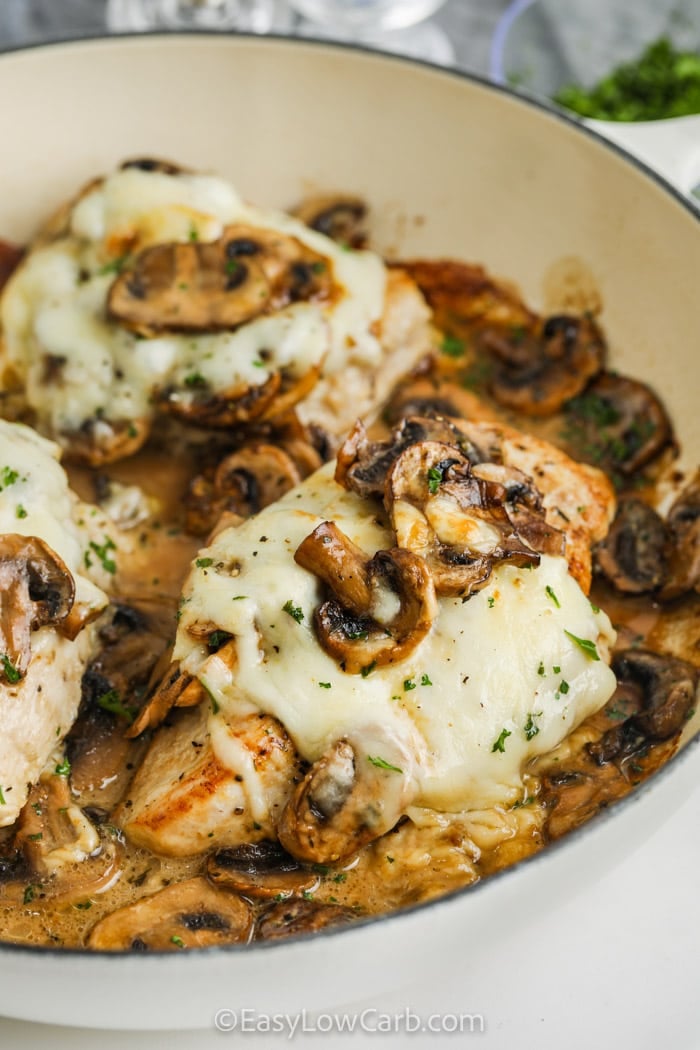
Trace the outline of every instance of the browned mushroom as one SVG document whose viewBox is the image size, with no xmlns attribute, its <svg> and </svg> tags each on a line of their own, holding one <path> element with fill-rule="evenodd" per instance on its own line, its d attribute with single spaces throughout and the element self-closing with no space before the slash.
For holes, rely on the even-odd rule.
<svg viewBox="0 0 700 1050">
<path fill-rule="evenodd" d="M 347 925 L 357 919 L 356 912 L 341 905 L 328 904 L 299 898 L 275 904 L 262 915 L 257 928 L 256 939 L 273 940 L 308 934 L 315 934 L 322 930 Z"/>
<path fill-rule="evenodd" d="M 596 549 L 596 567 L 613 585 L 619 591 L 629 594 L 640 594 L 652 591 L 659 587 L 666 577 L 667 570 L 666 561 L 668 538 L 667 530 L 662 519 L 649 505 L 636 498 L 626 498 L 619 503 L 616 516 L 607 536 Z"/>
<path fill-rule="evenodd" d="M 657 456 L 673 439 L 672 427 L 664 406 L 654 392 L 642 382 L 605 372 L 589 386 L 585 392 L 568 403 L 566 407 L 567 428 L 565 435 L 576 457 L 596 464 L 615 476 L 623 479 L 639 470 Z"/>
<path fill-rule="evenodd" d="M 169 175 L 177 175 L 185 173 L 187 169 L 173 162 L 159 158 L 139 157 L 138 158 L 128 159 L 121 163 L 120 170 L 136 169 L 147 172 L 157 172 Z"/>
<path fill-rule="evenodd" d="M 150 434 L 151 424 L 147 419 L 137 419 L 126 421 L 111 421 L 94 418 L 86 420 L 78 430 L 62 432 L 59 437 L 66 451 L 66 457 L 75 463 L 91 467 L 100 467 L 133 455 L 144 445 Z"/>
<path fill-rule="evenodd" d="M 552 415 L 567 402 L 583 391 L 588 383 L 603 367 L 606 353 L 606 345 L 601 331 L 591 318 L 557 315 L 547 319 L 533 330 L 513 330 L 508 334 L 492 332 L 484 334 L 483 343 L 499 364 L 491 379 L 491 392 L 500 404 L 532 416 Z"/>
<path fill-rule="evenodd" d="M 74 578 L 60 557 L 42 539 L 8 533 L 0 537 L 0 656 L 4 680 L 13 684 L 26 673 L 31 657 L 31 631 L 46 625 L 60 625 L 69 615 L 73 607 L 75 592 Z"/>
<path fill-rule="evenodd" d="M 663 601 L 672 600 L 692 590 L 700 591 L 700 470 L 674 502 L 668 515 L 666 524 L 669 532 L 669 562 L 668 573 L 658 596 Z"/>
<path fill-rule="evenodd" d="M 232 330 L 261 315 L 278 310 L 292 302 L 304 300 L 326 300 L 332 295 L 333 283 L 328 260 L 288 235 L 239 223 L 226 227 L 221 237 L 211 242 L 166 243 L 148 247 L 126 264 L 111 286 L 107 300 L 108 317 L 146 337 L 166 331 L 195 333 Z"/>
<path fill-rule="evenodd" d="M 452 446 L 474 463 L 482 461 L 483 455 L 466 436 L 449 420 L 439 416 L 434 418 L 418 417 L 406 417 L 395 427 L 389 440 L 380 442 L 371 441 L 362 422 L 358 421 L 338 452 L 335 480 L 349 490 L 356 492 L 364 498 L 372 496 L 383 497 L 388 473 L 403 451 L 422 441 L 442 442 Z"/>
<path fill-rule="evenodd" d="M 406 550 L 378 551 L 371 559 L 331 522 L 323 522 L 306 538 L 295 551 L 295 562 L 320 578 L 334 595 L 315 611 L 314 624 L 320 645 L 338 661 L 342 669 L 351 674 L 366 673 L 369 667 L 396 663 L 406 658 L 427 634 L 437 613 L 437 604 L 431 575 L 422 559 Z"/>
<path fill-rule="evenodd" d="M 618 679 L 618 690 L 610 702 L 619 704 L 623 696 L 634 713 L 604 734 L 600 741 L 589 745 L 588 750 L 597 763 L 601 765 L 637 751 L 652 741 L 664 741 L 672 738 L 682 730 L 694 705 L 700 670 L 687 662 L 670 656 L 641 649 L 631 649 L 616 653 L 611 666 Z"/>
<path fill-rule="evenodd" d="M 302 861 L 328 864 L 348 857 L 395 826 L 416 794 L 412 773 L 412 759 L 407 748 L 378 728 L 368 727 L 356 733 L 352 743 L 346 739 L 336 741 L 311 767 L 290 797 L 277 828 L 279 840 L 287 851 Z"/>
<path fill-rule="evenodd" d="M 454 446 L 434 441 L 423 441 L 413 445 L 401 454 L 392 467 L 387 480 L 386 503 L 399 546 L 418 554 L 429 565 L 437 594 L 467 597 L 485 585 L 489 578 L 495 561 L 507 561 L 520 566 L 539 564 L 539 555 L 520 535 L 508 512 L 508 489 L 499 481 L 485 480 L 472 472 L 470 461 Z M 562 536 L 545 524 L 538 493 L 522 517 L 531 522 L 536 516 L 543 526 L 540 537 L 547 546 L 554 542 L 562 553 Z M 535 493 L 534 486 L 522 484 L 521 476 L 515 479 L 516 490 Z M 521 475 L 511 469 L 510 474 Z"/>
<path fill-rule="evenodd" d="M 172 707 L 195 707 L 204 700 L 207 694 L 199 680 L 181 670 L 179 663 L 173 662 L 169 666 L 165 675 L 157 684 L 155 689 L 133 723 L 126 731 L 125 736 L 135 738 L 146 730 L 160 725 Z"/>
<path fill-rule="evenodd" d="M 194 878 L 170 886 L 151 896 L 113 912 L 94 926 L 88 938 L 88 947 L 100 950 L 177 950 L 224 944 L 248 942 L 252 928 L 252 914 L 250 905 L 237 895 L 218 891 L 205 878 Z"/>
<path fill-rule="evenodd" d="M 235 848 L 220 850 L 208 859 L 208 876 L 215 885 L 238 892 L 245 896 L 262 899 L 281 899 L 310 892 L 319 885 L 319 876 L 311 870 L 304 868 L 276 842 L 265 840 L 260 842 L 245 844 Z"/>
<path fill-rule="evenodd" d="M 357 249 L 364 247 L 367 240 L 366 222 L 368 209 L 366 204 L 360 197 L 344 194 L 315 196 L 306 199 L 294 208 L 292 213 L 308 226 L 346 247 Z"/>
<path fill-rule="evenodd" d="M 24 254 L 24 249 L 0 239 L 0 290 L 1 290 L 19 264 Z"/>
</svg>

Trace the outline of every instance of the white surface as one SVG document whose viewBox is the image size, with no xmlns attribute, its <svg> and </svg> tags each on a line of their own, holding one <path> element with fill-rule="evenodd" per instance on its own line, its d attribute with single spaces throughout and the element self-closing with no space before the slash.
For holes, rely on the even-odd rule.
<svg viewBox="0 0 700 1050">
<path fill-rule="evenodd" d="M 298 1033 L 290 1040 L 287 1034 L 233 1033 L 227 1035 L 214 1030 L 198 1032 L 136 1033 L 99 1032 L 0 1020 L 0 1047 L 16 1050 L 93 1050 L 123 1050 L 128 1040 L 129 1050 L 205 1050 L 225 1046 L 281 1047 L 287 1044 L 317 1046 L 326 1050 L 351 1045 L 422 1049 L 474 1045 L 496 1050 L 523 1048 L 581 1050 L 634 1047 L 638 1050 L 656 1050 L 661 1045 L 678 1050 L 696 1050 L 700 1045 L 697 1017 L 699 902 L 697 891 L 700 845 L 696 830 L 700 822 L 700 790 L 696 790 L 673 817 L 618 867 L 577 898 L 559 906 L 509 941 L 502 937 L 496 951 L 480 944 L 480 969 L 467 975 L 456 957 L 451 975 L 434 986 L 413 987 L 378 1000 L 366 1000 L 342 1012 L 360 1014 L 366 1009 L 365 1025 L 377 1027 L 382 1013 L 403 1013 L 407 1007 L 426 1021 L 433 1013 L 483 1015 L 485 1033 L 463 1034 L 344 1034 Z M 464 943 L 464 960 L 468 960 L 472 946 Z"/>
</svg>

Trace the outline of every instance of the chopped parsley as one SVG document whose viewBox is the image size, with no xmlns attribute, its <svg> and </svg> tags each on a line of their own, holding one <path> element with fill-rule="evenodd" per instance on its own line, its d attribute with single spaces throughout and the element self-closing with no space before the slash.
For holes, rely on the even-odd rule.
<svg viewBox="0 0 700 1050">
<path fill-rule="evenodd" d="M 398 773 L 403 773 L 402 769 L 388 762 L 380 757 L 367 755 L 368 761 L 376 767 L 381 769 Z"/>
<path fill-rule="evenodd" d="M 314 895 L 312 891 L 308 890 L 303 890 L 302 893 L 303 898 L 308 901 L 312 901 L 314 899 Z"/>
<path fill-rule="evenodd" d="M 560 603 L 554 591 L 551 586 L 547 585 L 545 588 L 546 595 L 554 604 L 557 608 L 561 608 Z"/>
<path fill-rule="evenodd" d="M 511 731 L 504 727 L 499 736 L 492 746 L 491 751 L 492 753 L 497 752 L 505 753 L 505 742 L 508 737 L 512 735 Z"/>
<path fill-rule="evenodd" d="M 531 711 L 528 715 L 524 728 L 525 737 L 529 741 L 541 731 L 539 729 L 534 720 L 542 716 L 542 712 L 531 713 Z"/>
<path fill-rule="evenodd" d="M 443 470 L 438 467 L 432 467 L 427 471 L 428 483 L 428 489 L 430 494 L 436 494 L 438 490 L 443 477 Z"/>
<path fill-rule="evenodd" d="M 116 546 L 113 540 L 109 537 L 105 535 L 103 544 L 98 544 L 94 541 L 90 541 L 89 548 L 85 553 L 84 560 L 85 568 L 90 568 L 92 564 L 91 551 L 97 556 L 104 570 L 113 575 L 116 573 L 116 563 L 112 557 L 110 557 L 108 552 L 116 550 Z"/>
<path fill-rule="evenodd" d="M 64 757 L 63 761 L 54 768 L 55 775 L 68 777 L 70 775 L 71 769 L 71 765 L 68 759 Z"/>
<path fill-rule="evenodd" d="M 540 661 L 540 662 L 537 669 L 537 674 L 543 677 L 547 674 L 546 673 L 543 661 Z"/>
<path fill-rule="evenodd" d="M 22 504 L 18 504 L 16 508 L 16 517 L 19 519 L 24 519 L 29 515 L 25 508 Z"/>
<path fill-rule="evenodd" d="M 493 596 L 489 596 L 487 600 L 489 608 L 494 608 L 495 604 L 495 599 Z"/>
<path fill-rule="evenodd" d="M 331 683 L 329 682 L 319 682 L 318 684 L 320 688 L 326 689 L 330 689 L 331 687 Z"/>
<path fill-rule="evenodd" d="M 124 704 L 118 691 L 113 689 L 98 697 L 96 703 L 101 709 L 118 716 L 124 719 L 129 724 L 133 723 L 137 708 Z"/>
<path fill-rule="evenodd" d="M 304 613 L 300 606 L 295 606 L 292 600 L 290 598 L 281 609 L 285 612 L 298 623 L 301 623 L 304 619 Z"/>
<path fill-rule="evenodd" d="M 227 275 L 232 275 L 236 273 L 241 267 L 241 263 L 234 259 L 227 259 L 225 266 L 225 271 Z"/>
<path fill-rule="evenodd" d="M 403 681 L 403 688 L 405 692 L 407 692 L 416 689 L 416 683 L 410 678 Z"/>
<path fill-rule="evenodd" d="M 377 665 L 375 660 L 369 664 L 361 668 L 361 674 L 362 678 L 368 677 L 375 669 Z"/>
<path fill-rule="evenodd" d="M 591 601 L 589 604 L 591 609 L 594 614 L 597 614 L 601 612 L 600 607 Z"/>
<path fill-rule="evenodd" d="M 98 275 L 102 276 L 109 274 L 120 274 L 126 266 L 130 258 L 128 254 L 125 254 L 107 262 L 98 270 Z"/>
<path fill-rule="evenodd" d="M 93 903 L 90 899 L 85 901 L 75 903 L 75 908 L 79 910 L 89 910 L 92 906 Z"/>
<path fill-rule="evenodd" d="M 7 655 L 3 653 L 1 660 L 4 673 L 7 680 L 10 684 L 16 684 L 21 679 L 22 675 L 18 668 L 14 666 Z"/>
<path fill-rule="evenodd" d="M 570 690 L 570 686 L 568 682 L 562 679 L 559 686 L 558 692 L 562 694 L 562 695 L 566 695 Z"/>
<path fill-rule="evenodd" d="M 6 805 L 6 801 L 3 792 L 1 785 L 0 787 L 0 805 Z"/>
<path fill-rule="evenodd" d="M 346 872 L 339 872 L 334 875 L 332 879 L 333 883 L 342 883 L 346 881 L 348 876 Z"/>
<path fill-rule="evenodd" d="M 600 657 L 594 642 L 588 639 L 582 639 L 567 630 L 563 631 L 584 653 L 588 658 L 594 661 L 600 661 Z"/>
<path fill-rule="evenodd" d="M 194 225 L 191 225 L 189 231 L 188 236 L 189 242 L 197 242 L 199 239 L 199 233 L 197 229 Z"/>
<path fill-rule="evenodd" d="M 187 388 L 192 389 L 202 388 L 208 385 L 204 376 L 199 372 L 192 372 L 184 377 L 184 384 Z"/>
<path fill-rule="evenodd" d="M 175 945 L 180 948 L 184 948 L 185 946 L 183 939 L 177 935 L 173 935 L 171 938 L 171 942 Z"/>
<path fill-rule="evenodd" d="M 26 905 L 30 903 L 34 900 L 36 888 L 38 888 L 33 884 L 29 884 L 25 889 L 23 897 L 23 903 Z"/>
<path fill-rule="evenodd" d="M 5 465 L 0 472 L 0 491 L 5 488 L 9 487 L 15 483 L 19 478 L 19 473 L 15 470 Z"/>
<path fill-rule="evenodd" d="M 455 336 L 448 333 L 443 338 L 440 348 L 442 353 L 451 358 L 458 358 L 463 356 L 465 351 L 465 344 L 463 340 Z"/>
<path fill-rule="evenodd" d="M 207 647 L 212 652 L 216 652 L 227 642 L 232 638 L 231 634 L 222 630 L 215 630 L 207 637 Z"/>
<path fill-rule="evenodd" d="M 421 677 L 421 681 L 420 682 L 421 686 L 432 686 L 433 684 L 428 674 L 424 673 Z"/>
<path fill-rule="evenodd" d="M 201 568 L 206 568 L 212 565 L 214 561 L 214 559 L 210 557 L 197 558 L 195 563 L 196 567 Z"/>
</svg>

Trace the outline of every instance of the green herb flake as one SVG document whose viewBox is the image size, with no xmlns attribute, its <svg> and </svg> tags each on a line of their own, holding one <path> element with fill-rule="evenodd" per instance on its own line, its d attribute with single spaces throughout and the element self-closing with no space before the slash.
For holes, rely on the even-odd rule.
<svg viewBox="0 0 700 1050">
<path fill-rule="evenodd" d="M 16 517 L 19 519 L 24 519 L 28 516 L 28 512 L 22 504 L 18 504 L 16 508 Z"/>
<path fill-rule="evenodd" d="M 395 772 L 400 774 L 404 772 L 402 769 L 388 762 L 380 757 L 367 755 L 368 761 L 376 767 L 388 771 Z"/>
<path fill-rule="evenodd" d="M 542 711 L 534 713 L 529 713 L 524 728 L 525 737 L 529 741 L 541 731 L 539 729 L 534 720 L 542 716 Z"/>
<path fill-rule="evenodd" d="M 554 604 L 558 609 L 562 607 L 554 591 L 548 584 L 545 588 L 546 595 Z"/>
<path fill-rule="evenodd" d="M 225 266 L 225 271 L 227 275 L 232 275 L 236 273 L 241 267 L 241 263 L 235 259 L 227 259 Z"/>
<path fill-rule="evenodd" d="M 403 681 L 403 688 L 405 692 L 407 692 L 416 689 L 416 683 L 410 678 Z"/>
<path fill-rule="evenodd" d="M 493 596 L 489 596 L 487 600 L 489 608 L 494 608 L 495 604 L 495 599 Z"/>
<path fill-rule="evenodd" d="M 173 935 L 170 939 L 173 944 L 180 948 L 184 948 L 185 944 L 182 938 L 177 935 Z"/>
<path fill-rule="evenodd" d="M 197 229 L 194 225 L 191 225 L 189 231 L 188 236 L 189 242 L 197 242 L 199 239 L 199 233 Z"/>
<path fill-rule="evenodd" d="M 5 805 L 7 804 L 3 793 L 2 787 L 0 785 L 0 805 Z"/>
<path fill-rule="evenodd" d="M 43 839 L 43 835 L 42 831 L 37 833 L 28 835 L 28 839 L 31 841 L 40 841 Z"/>
<path fill-rule="evenodd" d="M 437 493 L 443 477 L 443 470 L 438 467 L 432 467 L 427 471 L 429 493 L 433 495 Z"/>
<path fill-rule="evenodd" d="M 596 644 L 592 641 L 588 639 L 582 639 L 567 630 L 563 631 L 582 651 L 590 659 L 597 662 L 601 660 L 597 650 Z"/>
<path fill-rule="evenodd" d="M 15 684 L 20 681 L 22 675 L 18 668 L 13 665 L 8 656 L 5 654 L 0 657 L 5 677 L 10 684 Z"/>
<path fill-rule="evenodd" d="M 558 690 L 562 695 L 567 695 L 570 689 L 570 686 L 568 682 L 563 679 L 560 683 Z"/>
<path fill-rule="evenodd" d="M 428 674 L 422 674 L 420 682 L 421 686 L 432 686 L 433 684 Z"/>
<path fill-rule="evenodd" d="M 76 909 L 81 910 L 88 910 L 92 907 L 93 903 L 91 900 L 85 900 L 87 901 L 78 902 L 74 905 Z"/>
<path fill-rule="evenodd" d="M 19 473 L 15 470 L 5 465 L 0 472 L 0 490 L 8 487 L 14 484 L 19 478 Z"/>
<path fill-rule="evenodd" d="M 562 668 L 558 665 L 552 665 L 552 670 L 554 674 L 559 674 Z"/>
<path fill-rule="evenodd" d="M 455 336 L 448 333 L 443 338 L 440 348 L 441 352 L 447 356 L 453 358 L 458 358 L 463 356 L 465 352 L 465 344 L 463 340 Z"/>
<path fill-rule="evenodd" d="M 361 674 L 362 678 L 367 678 L 375 669 L 377 665 L 375 660 L 369 664 L 361 668 Z"/>
<path fill-rule="evenodd" d="M 292 600 L 290 598 L 281 609 L 285 612 L 298 623 L 301 623 L 304 619 L 304 613 L 300 606 L 295 606 Z"/>
<path fill-rule="evenodd" d="M 116 561 L 110 556 L 108 552 L 116 550 L 116 546 L 113 540 L 109 537 L 105 535 L 103 544 L 98 544 L 92 540 L 89 545 L 89 550 L 85 552 L 85 566 L 90 569 L 92 562 L 90 552 L 94 552 L 98 558 L 104 570 L 113 576 L 116 572 Z"/>
<path fill-rule="evenodd" d="M 128 724 L 132 724 L 137 710 L 136 707 L 124 704 L 118 691 L 113 689 L 98 697 L 96 703 L 101 709 L 118 716 L 124 719 Z"/>
<path fill-rule="evenodd" d="M 35 898 L 36 891 L 38 887 L 33 884 L 29 884 L 24 891 L 23 900 L 23 904 L 26 905 L 30 904 Z"/>
<path fill-rule="evenodd" d="M 497 752 L 505 753 L 505 741 L 513 734 L 508 729 L 504 727 L 499 736 L 492 746 L 491 751 L 492 753 Z"/>
<path fill-rule="evenodd" d="M 309 890 L 302 891 L 302 895 L 305 900 L 310 901 L 314 900 L 314 893 Z"/>
<path fill-rule="evenodd" d="M 208 386 L 207 382 L 204 376 L 199 372 L 195 371 L 185 376 L 183 381 L 185 386 L 190 389 L 198 389 Z"/>
<path fill-rule="evenodd" d="M 71 765 L 68 759 L 64 758 L 62 762 L 56 766 L 54 771 L 55 775 L 67 777 L 70 775 L 71 769 Z"/>
<path fill-rule="evenodd" d="M 338 884 L 342 883 L 346 881 L 348 876 L 346 872 L 339 872 L 334 875 L 332 879 L 333 882 Z"/>
<path fill-rule="evenodd" d="M 600 607 L 591 601 L 590 603 L 590 607 L 593 613 L 596 614 L 600 613 Z"/>
<path fill-rule="evenodd" d="M 318 684 L 320 688 L 326 689 L 330 689 L 332 686 L 330 682 L 319 682 Z"/>
<path fill-rule="evenodd" d="M 110 274 L 120 274 L 124 269 L 128 263 L 130 258 L 128 254 L 126 254 L 109 261 L 100 267 L 98 271 L 98 275 L 102 276 Z"/>
<path fill-rule="evenodd" d="M 541 660 L 540 662 L 537 669 L 537 674 L 543 678 L 546 674 L 544 663 Z"/>
<path fill-rule="evenodd" d="M 231 634 L 222 630 L 214 630 L 207 638 L 207 647 L 210 652 L 216 652 L 227 642 L 232 638 Z"/>
<path fill-rule="evenodd" d="M 197 558 L 195 563 L 196 567 L 201 568 L 208 568 L 214 563 L 214 559 L 210 557 L 203 557 L 201 558 Z"/>
</svg>

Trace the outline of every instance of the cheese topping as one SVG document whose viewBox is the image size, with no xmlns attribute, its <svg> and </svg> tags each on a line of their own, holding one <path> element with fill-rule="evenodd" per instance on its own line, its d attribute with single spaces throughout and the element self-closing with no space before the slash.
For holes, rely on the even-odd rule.
<svg viewBox="0 0 700 1050">
<path fill-rule="evenodd" d="M 417 783 L 416 804 L 447 810 L 471 809 L 515 801 L 522 793 L 522 770 L 528 759 L 553 749 L 573 728 L 607 701 L 616 686 L 607 661 L 615 635 L 607 615 L 594 609 L 560 557 L 542 557 L 540 567 L 530 570 L 503 565 L 495 569 L 488 585 L 468 600 L 443 598 L 429 634 L 403 662 L 350 676 L 320 648 L 313 630 L 313 614 L 324 596 L 317 578 L 294 563 L 294 551 L 316 526 L 329 519 L 369 556 L 394 545 L 393 533 L 377 518 L 377 507 L 335 484 L 332 465 L 322 469 L 287 496 L 241 526 L 223 531 L 194 566 L 185 589 L 175 653 L 186 671 L 200 676 L 214 702 L 210 718 L 215 748 L 218 722 L 251 704 L 281 720 L 304 758 L 313 762 L 338 738 L 375 737 L 377 727 L 414 760 L 410 773 Z M 203 623 L 236 636 L 238 664 L 233 670 L 210 658 L 206 647 L 188 632 L 188 626 Z"/>
<path fill-rule="evenodd" d="M 183 398 L 191 395 L 194 382 L 219 391 L 241 384 L 259 386 L 280 369 L 294 379 L 324 362 L 324 375 L 333 375 L 349 365 L 376 366 L 381 360 L 381 346 L 372 329 L 383 312 L 386 275 L 382 260 L 371 252 L 348 252 L 287 214 L 254 208 L 243 202 L 229 183 L 218 177 L 182 173 L 173 175 L 130 168 L 116 172 L 86 193 L 71 210 L 68 235 L 32 251 L 7 285 L 0 304 L 6 359 L 25 383 L 28 402 L 52 433 L 71 433 L 87 419 L 128 420 L 152 416 L 151 396 L 155 388 L 181 388 Z M 270 316 L 261 316 L 235 330 L 209 334 L 166 334 L 144 339 L 106 319 L 105 303 L 121 257 L 158 243 L 217 240 L 226 225 L 238 222 L 291 235 L 326 258 L 339 293 L 330 303 L 293 303 Z M 52 368 L 57 377 L 46 382 Z"/>
<path fill-rule="evenodd" d="M 42 538 L 59 556 L 74 577 L 76 592 L 75 601 L 87 610 L 98 610 L 107 606 L 109 600 L 100 585 L 106 584 L 111 575 L 104 566 L 110 552 L 116 549 L 109 533 L 105 531 L 106 519 L 97 509 L 81 503 L 70 490 L 65 472 L 59 462 L 60 448 L 24 425 L 0 420 L 0 534 L 12 533 Z"/>
</svg>

